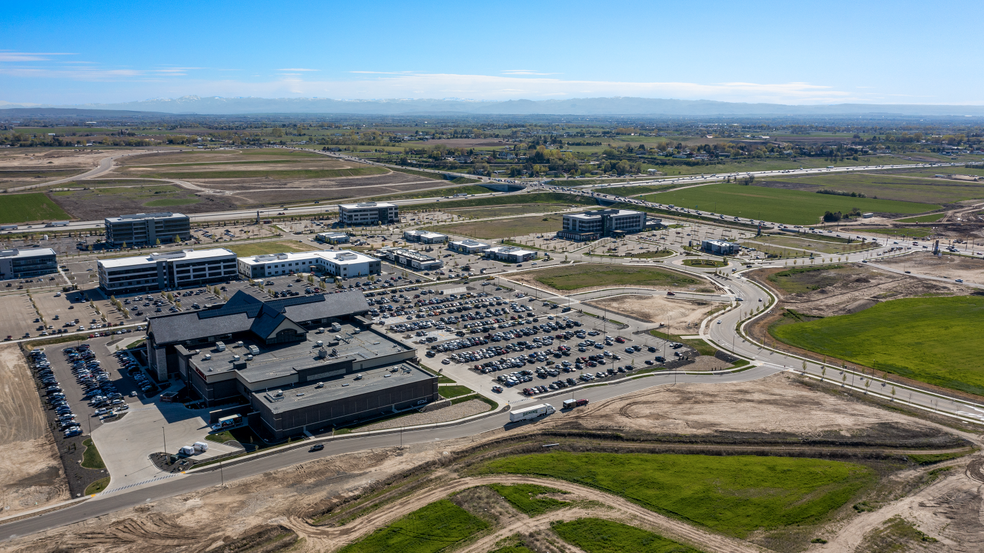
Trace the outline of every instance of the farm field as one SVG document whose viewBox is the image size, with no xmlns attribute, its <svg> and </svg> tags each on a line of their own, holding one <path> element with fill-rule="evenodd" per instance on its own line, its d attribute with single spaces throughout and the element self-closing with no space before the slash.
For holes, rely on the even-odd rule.
<svg viewBox="0 0 984 553">
<path fill-rule="evenodd" d="M 484 464 L 478 471 L 491 473 L 538 475 L 571 481 L 621 496 L 650 510 L 701 525 L 730 536 L 743 538 L 758 530 L 817 523 L 849 501 L 854 495 L 874 482 L 875 471 L 859 464 L 806 458 L 645 454 L 633 454 L 552 452 L 495 459 Z"/>
<path fill-rule="evenodd" d="M 935 178 L 930 174 L 922 174 L 914 172 L 892 172 L 888 173 L 866 173 L 813 175 L 798 177 L 763 177 L 756 181 L 755 185 L 812 192 L 822 189 L 836 190 L 864 194 L 869 198 L 926 203 L 950 203 L 969 199 L 984 198 L 984 182 L 963 181 Z"/>
<path fill-rule="evenodd" d="M 318 249 L 310 245 L 300 242 L 292 240 L 284 241 L 270 241 L 242 244 L 228 245 L 223 247 L 234 252 L 239 257 L 245 257 L 268 254 L 312 251 Z"/>
<path fill-rule="evenodd" d="M 815 225 L 826 211 L 848 213 L 855 207 L 865 212 L 914 214 L 940 209 L 939 205 L 866 198 L 856 198 L 794 190 L 789 190 L 732 184 L 715 184 L 645 196 L 644 198 L 650 201 L 725 214 L 789 224 Z"/>
<path fill-rule="evenodd" d="M 621 553 L 625 552 L 646 553 L 699 553 L 699 550 L 683 545 L 654 533 L 631 526 L 607 520 L 595 518 L 584 518 L 571 521 L 553 523 L 551 527 L 561 538 L 587 553 Z"/>
<path fill-rule="evenodd" d="M 428 227 L 427 230 L 432 230 L 436 232 L 486 239 L 498 239 L 524 235 L 532 233 L 551 233 L 562 229 L 562 216 L 558 215 L 523 217 L 451 224 Z"/>
<path fill-rule="evenodd" d="M 389 553 L 394 552 L 435 553 L 462 541 L 488 527 L 487 523 L 447 500 L 441 500 L 413 512 L 383 529 L 378 530 L 362 540 L 342 548 L 339 553 Z"/>
<path fill-rule="evenodd" d="M 0 205 L 0 222 L 5 224 L 63 220 L 73 219 L 71 215 L 64 210 L 43 193 L 29 193 L 27 194 L 13 194 L 5 195 Z"/>
<path fill-rule="evenodd" d="M 564 266 L 528 272 L 523 274 L 541 283 L 558 290 L 573 290 L 598 286 L 657 286 L 677 288 L 702 284 L 701 281 L 673 271 L 652 267 L 640 267 L 598 264 L 578 264 L 571 266 Z"/>
<path fill-rule="evenodd" d="M 123 213 L 134 213 L 166 210 L 180 207 L 181 212 L 192 213 L 230 209 L 236 205 L 230 198 L 211 195 L 203 197 L 188 189 L 168 183 L 156 183 L 141 185 L 93 187 L 87 190 L 65 190 L 51 193 L 52 198 L 62 208 L 76 217 L 84 220 L 97 219 L 107 216 Z"/>
<path fill-rule="evenodd" d="M 769 330 L 778 339 L 791 345 L 893 374 L 934 385 L 977 395 L 984 396 L 984 364 L 978 354 L 982 343 L 980 322 L 984 316 L 984 297 L 976 296 L 911 298 L 884 302 L 857 313 L 775 326 Z"/>
</svg>

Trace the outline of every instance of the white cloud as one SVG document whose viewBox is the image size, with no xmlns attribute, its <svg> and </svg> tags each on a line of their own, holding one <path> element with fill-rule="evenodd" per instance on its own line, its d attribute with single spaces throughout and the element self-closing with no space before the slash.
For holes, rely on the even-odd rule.
<svg viewBox="0 0 984 553">
<path fill-rule="evenodd" d="M 0 50 L 0 62 L 28 62 L 45 61 L 49 60 L 51 56 L 55 56 L 78 55 L 73 53 L 37 53 L 17 52 L 6 50 Z"/>
<path fill-rule="evenodd" d="M 317 69 L 301 68 L 285 68 L 283 69 L 279 69 L 276 71 L 285 72 L 314 72 L 321 71 Z"/>
<path fill-rule="evenodd" d="M 522 75 L 541 76 L 545 76 L 556 75 L 559 73 L 553 73 L 539 72 L 532 70 L 504 70 L 501 74 L 510 75 Z"/>
</svg>

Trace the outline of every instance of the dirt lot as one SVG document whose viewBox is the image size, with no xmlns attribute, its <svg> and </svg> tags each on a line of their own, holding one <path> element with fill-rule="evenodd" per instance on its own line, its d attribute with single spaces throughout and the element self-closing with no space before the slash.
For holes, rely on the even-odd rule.
<svg viewBox="0 0 984 553">
<path fill-rule="evenodd" d="M 137 150 L 86 150 L 80 151 L 67 149 L 51 150 L 32 149 L 28 152 L 18 148 L 0 152 L 0 188 L 39 184 L 49 180 L 61 179 L 85 172 L 97 166 L 101 159 L 113 154 L 132 152 Z"/>
<path fill-rule="evenodd" d="M 295 531 L 303 540 L 294 551 L 325 551 L 357 539 L 411 511 L 454 492 L 485 482 L 481 478 L 449 480 L 446 471 L 437 470 L 433 486 L 340 527 L 313 527 L 303 517 L 333 497 L 358 491 L 362 486 L 476 443 L 470 438 L 449 443 L 414 445 L 400 454 L 393 450 L 381 450 L 314 461 L 228 484 L 153 502 L 82 523 L 6 543 L 8 549 L 22 551 L 51 551 L 66 543 L 90 551 L 140 551 L 146 548 L 197 551 L 228 543 L 270 524 L 281 524 Z M 808 437 L 827 435 L 854 436 L 865 433 L 884 437 L 887 431 L 933 436 L 949 429 L 855 401 L 817 392 L 797 383 L 794 376 L 782 374 L 758 381 L 739 384 L 689 384 L 651 389 L 587 407 L 584 411 L 543 423 L 541 429 L 566 425 L 592 429 L 706 436 L 718 432 L 747 433 L 785 433 Z M 828 551 L 853 551 L 862 536 L 898 511 L 904 513 L 951 551 L 977 551 L 984 537 L 979 482 L 964 475 L 965 459 L 955 462 L 959 466 L 916 495 L 892 501 L 880 509 L 857 516 L 830 529 Z M 623 520 L 699 543 L 708 551 L 744 550 L 744 545 L 655 514 L 591 488 L 565 483 L 559 487 L 575 492 L 576 498 L 597 501 L 607 506 L 600 509 L 579 501 L 576 508 L 592 509 L 591 515 Z M 546 515 L 544 521 L 526 520 L 527 529 L 504 513 L 504 528 L 495 536 L 534 529 L 541 522 L 568 518 L 564 511 Z M 496 476 L 497 482 L 517 483 L 537 480 L 521 476 Z M 477 439 L 501 439 L 508 432 L 499 429 Z M 493 541 L 483 540 L 468 551 L 486 551 Z M 221 526 L 201 524 L 201 520 L 224 520 Z M 899 477 L 916 477 L 918 471 L 910 471 Z M 521 434 L 529 430 L 521 428 L 510 433 Z"/>
<path fill-rule="evenodd" d="M 32 375 L 18 346 L 13 344 L 0 345 L 0 422 L 0 464 L 3 468 L 0 472 L 0 516 L 6 517 L 69 499 L 68 486 L 52 434 L 48 427 L 45 415 Z"/>
<path fill-rule="evenodd" d="M 984 260 L 958 256 L 946 255 L 937 257 L 927 252 L 921 252 L 915 254 L 883 261 L 878 263 L 898 269 L 908 270 L 914 273 L 950 279 L 961 278 L 969 282 L 984 283 Z"/>
<path fill-rule="evenodd" d="M 669 299 L 664 296 L 622 295 L 585 302 L 589 305 L 604 308 L 613 312 L 625 314 L 639 320 L 655 323 L 667 323 L 672 321 L 674 326 L 687 325 L 699 325 L 709 312 L 721 304 L 709 302 L 699 302 L 679 299 Z"/>
</svg>

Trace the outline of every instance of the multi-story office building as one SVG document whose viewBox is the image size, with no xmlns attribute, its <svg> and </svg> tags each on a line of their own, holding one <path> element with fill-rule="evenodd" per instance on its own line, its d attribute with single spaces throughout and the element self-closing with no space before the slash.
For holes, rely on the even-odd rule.
<svg viewBox="0 0 984 553">
<path fill-rule="evenodd" d="M 339 214 L 341 223 L 347 225 L 366 225 L 387 224 L 399 221 L 398 206 L 392 203 L 378 202 L 366 202 L 354 204 L 343 204 L 339 205 Z"/>
<path fill-rule="evenodd" d="M 205 250 L 188 250 L 166 253 L 154 253 L 147 255 L 115 259 L 99 260 L 97 264 L 100 286 L 107 294 L 139 292 L 181 288 L 228 281 L 238 278 L 238 271 L 235 254 L 229 250 L 220 248 Z"/>
<path fill-rule="evenodd" d="M 341 251 L 317 251 L 260 255 L 238 259 L 239 273 L 246 278 L 255 279 L 304 272 L 322 273 L 343 278 L 377 275 L 381 273 L 381 263 L 378 259 L 356 252 L 343 250 Z"/>
<path fill-rule="evenodd" d="M 117 246 L 124 244 L 131 246 L 156 245 L 158 240 L 162 243 L 168 243 L 177 240 L 184 241 L 190 239 L 190 220 L 188 216 L 179 213 L 162 212 L 158 213 L 143 213 L 106 218 L 104 221 L 106 230 L 106 240 L 110 245 Z"/>
<path fill-rule="evenodd" d="M 0 279 L 28 278 L 56 272 L 58 271 L 56 252 L 50 248 L 16 249 L 0 251 Z"/>
<path fill-rule="evenodd" d="M 558 233 L 558 237 L 570 240 L 580 241 L 591 240 L 628 233 L 642 232 L 646 225 L 646 213 L 628 210 L 608 209 L 563 215 L 563 230 Z"/>
</svg>

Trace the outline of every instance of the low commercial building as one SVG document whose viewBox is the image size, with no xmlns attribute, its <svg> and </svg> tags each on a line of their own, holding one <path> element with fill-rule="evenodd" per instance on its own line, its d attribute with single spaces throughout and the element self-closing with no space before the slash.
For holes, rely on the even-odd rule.
<svg viewBox="0 0 984 553">
<path fill-rule="evenodd" d="M 17 249 L 0 251 L 0 279 L 30 278 L 57 272 L 58 266 L 56 252 L 50 248 L 33 248 L 21 250 Z"/>
<path fill-rule="evenodd" d="M 381 262 L 377 259 L 361 253 L 347 250 L 339 251 L 319 251 L 284 253 L 259 255 L 238 259 L 239 274 L 248 279 L 257 279 L 303 272 L 307 273 L 326 274 L 343 278 L 377 275 L 381 273 Z"/>
<path fill-rule="evenodd" d="M 176 252 L 160 253 L 116 259 L 99 260 L 97 264 L 100 286 L 108 295 L 123 293 L 140 292 L 174 289 L 228 281 L 238 278 L 238 273 L 235 252 L 222 248 L 204 250 L 185 250 Z"/>
<path fill-rule="evenodd" d="M 365 202 L 354 204 L 340 204 L 339 209 L 340 223 L 347 225 L 370 225 L 394 223 L 399 221 L 399 217 L 398 206 L 392 203 L 380 202 Z"/>
<path fill-rule="evenodd" d="M 386 259 L 396 264 L 420 271 L 428 271 L 440 269 L 443 265 L 443 261 L 428 255 L 416 251 L 403 248 L 383 248 L 377 251 Z"/>
<path fill-rule="evenodd" d="M 618 236 L 623 234 L 640 232 L 646 228 L 646 214 L 639 211 L 612 209 L 570 214 L 563 215 L 563 230 L 557 233 L 558 237 L 569 240 L 578 241 L 596 240 L 602 237 Z"/>
<path fill-rule="evenodd" d="M 513 246 L 495 246 L 488 249 L 485 253 L 486 257 L 500 261 L 511 263 L 520 263 L 535 259 L 539 256 L 537 251 L 527 250 Z"/>
<path fill-rule="evenodd" d="M 240 290 L 222 307 L 151 318 L 148 330 L 147 349 L 151 370 L 161 380 L 178 377 L 209 406 L 248 401 L 246 419 L 252 428 L 266 438 L 275 440 L 419 407 L 438 399 L 438 377 L 416 364 L 416 349 L 398 338 L 375 331 L 363 316 L 370 309 L 361 291 L 296 297 L 264 302 Z"/>
<path fill-rule="evenodd" d="M 340 232 L 327 232 L 323 233 L 316 234 L 316 240 L 323 243 L 334 244 L 332 245 L 338 244 L 347 243 L 351 240 L 348 234 Z"/>
<path fill-rule="evenodd" d="M 701 249 L 706 252 L 715 255 L 719 255 L 723 256 L 728 255 L 734 255 L 740 252 L 740 245 L 736 243 L 720 240 L 703 240 L 701 244 Z"/>
<path fill-rule="evenodd" d="M 404 233 L 404 239 L 408 242 L 415 242 L 427 244 L 431 244 L 444 243 L 448 237 L 442 234 L 434 232 L 421 230 L 406 230 Z"/>
<path fill-rule="evenodd" d="M 463 240 L 450 242 L 449 249 L 460 253 L 471 254 L 483 253 L 488 250 L 491 246 L 487 244 L 471 239 L 467 239 Z"/>
<path fill-rule="evenodd" d="M 157 213 L 142 213 L 105 218 L 106 242 L 114 246 L 125 244 L 129 246 L 155 245 L 159 241 L 165 243 L 188 240 L 190 236 L 190 221 L 189 217 L 180 213 L 159 212 Z"/>
</svg>

